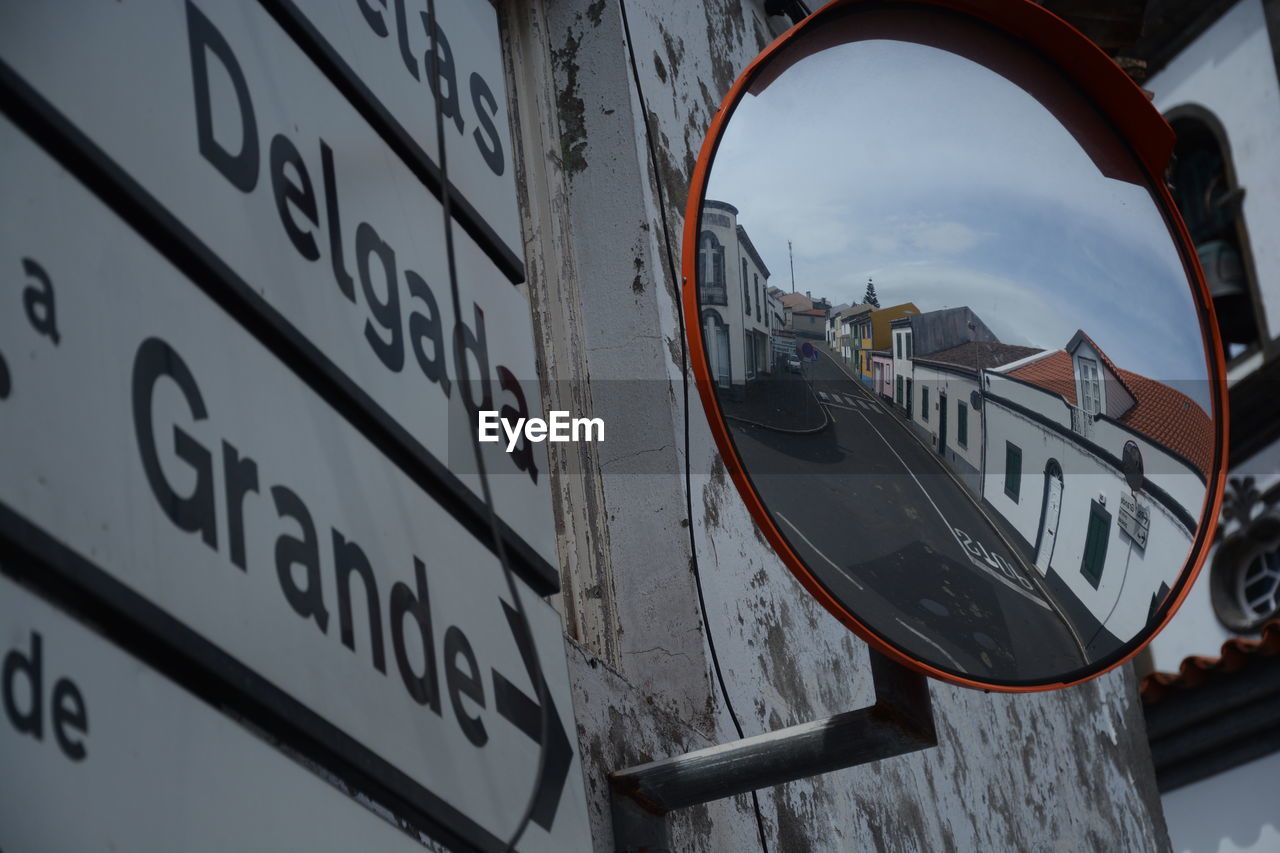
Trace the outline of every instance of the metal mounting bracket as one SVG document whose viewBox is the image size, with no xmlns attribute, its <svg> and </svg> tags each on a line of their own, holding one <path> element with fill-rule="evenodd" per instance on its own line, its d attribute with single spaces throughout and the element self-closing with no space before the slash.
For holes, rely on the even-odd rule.
<svg viewBox="0 0 1280 853">
<path fill-rule="evenodd" d="M 937 746 L 927 677 L 896 664 L 872 650 L 870 658 L 876 701 L 869 707 L 609 773 L 615 849 L 620 853 L 664 853 L 671 850 L 666 814 L 674 810 Z"/>
</svg>

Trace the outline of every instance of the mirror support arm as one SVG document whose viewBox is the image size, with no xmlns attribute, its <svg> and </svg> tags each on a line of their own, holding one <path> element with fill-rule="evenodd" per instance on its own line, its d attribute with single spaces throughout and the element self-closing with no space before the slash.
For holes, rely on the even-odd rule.
<svg viewBox="0 0 1280 853">
<path fill-rule="evenodd" d="M 869 650 L 876 701 L 869 707 L 609 773 L 615 848 L 620 853 L 659 853 L 670 850 L 666 815 L 671 811 L 825 773 L 902 755 L 937 745 L 927 678 Z"/>
</svg>

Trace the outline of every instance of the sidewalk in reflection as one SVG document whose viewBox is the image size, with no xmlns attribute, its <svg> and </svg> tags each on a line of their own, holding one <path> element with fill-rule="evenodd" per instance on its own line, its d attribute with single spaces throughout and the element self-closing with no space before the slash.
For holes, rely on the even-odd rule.
<svg viewBox="0 0 1280 853">
<path fill-rule="evenodd" d="M 803 374 L 778 369 L 747 382 L 736 399 L 730 394 L 721 395 L 721 405 L 726 416 L 743 423 L 787 433 L 811 433 L 820 431 L 828 425 L 827 416 Z"/>
</svg>

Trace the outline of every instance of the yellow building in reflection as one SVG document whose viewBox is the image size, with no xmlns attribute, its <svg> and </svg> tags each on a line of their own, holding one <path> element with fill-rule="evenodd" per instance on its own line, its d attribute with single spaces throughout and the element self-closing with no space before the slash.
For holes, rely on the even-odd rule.
<svg viewBox="0 0 1280 853">
<path fill-rule="evenodd" d="M 873 387 L 873 370 L 872 353 L 877 350 L 888 351 L 892 342 L 890 325 L 893 320 L 921 313 L 914 303 L 908 302 L 884 308 L 874 308 L 869 312 L 859 315 L 851 326 L 851 348 L 850 363 L 856 374 L 865 385 Z"/>
</svg>

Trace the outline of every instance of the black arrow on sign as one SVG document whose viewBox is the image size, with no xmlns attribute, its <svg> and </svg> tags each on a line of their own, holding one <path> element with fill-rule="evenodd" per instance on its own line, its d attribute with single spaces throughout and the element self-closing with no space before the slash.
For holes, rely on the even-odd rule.
<svg viewBox="0 0 1280 853">
<path fill-rule="evenodd" d="M 550 717 L 548 730 L 549 742 L 541 745 L 546 753 L 531 819 L 545 830 L 550 831 L 567 778 L 573 755 L 573 751 L 546 682 L 543 677 L 541 690 L 547 705 L 545 711 Z M 542 721 L 543 707 L 493 669 L 493 685 L 497 712 L 535 742 L 541 744 L 543 729 Z M 506 602 L 502 601 L 503 610 L 531 682 L 535 681 L 535 659 L 531 641 L 518 612 Z"/>
</svg>

